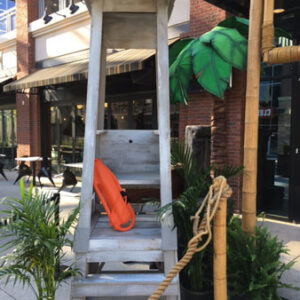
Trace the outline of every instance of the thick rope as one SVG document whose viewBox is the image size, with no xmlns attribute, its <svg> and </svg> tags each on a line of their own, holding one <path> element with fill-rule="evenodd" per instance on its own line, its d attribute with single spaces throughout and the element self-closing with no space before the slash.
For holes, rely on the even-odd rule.
<svg viewBox="0 0 300 300">
<path fill-rule="evenodd" d="M 199 209 L 196 213 L 191 219 L 194 220 L 193 225 L 193 229 L 194 237 L 190 240 L 188 244 L 188 248 L 185 254 L 173 267 L 169 272 L 153 294 L 147 300 L 158 300 L 162 295 L 167 288 L 171 283 L 174 278 L 190 261 L 195 253 L 203 250 L 210 242 L 212 238 L 212 233 L 210 224 L 215 215 L 219 205 L 221 199 L 227 199 L 231 194 L 231 189 L 227 184 L 226 177 L 220 176 L 213 180 L 213 183 L 210 187 L 208 193 L 204 199 Z M 201 212 L 206 208 L 202 221 L 199 226 L 200 216 Z M 206 241 L 201 245 L 198 244 L 202 242 L 203 236 L 207 236 Z"/>
</svg>

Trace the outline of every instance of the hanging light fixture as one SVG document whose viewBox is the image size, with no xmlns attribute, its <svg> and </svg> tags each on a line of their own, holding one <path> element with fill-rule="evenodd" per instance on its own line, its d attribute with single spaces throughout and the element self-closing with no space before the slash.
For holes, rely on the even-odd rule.
<svg viewBox="0 0 300 300">
<path fill-rule="evenodd" d="M 274 13 L 275 14 L 279 14 L 284 12 L 285 11 L 284 6 L 284 1 L 282 0 L 275 0 Z"/>
<path fill-rule="evenodd" d="M 48 15 L 47 14 L 47 6 L 44 11 L 44 17 L 43 15 L 44 24 L 47 24 L 54 18 Z"/>
<path fill-rule="evenodd" d="M 74 0 L 71 0 L 71 3 L 69 7 L 70 13 L 73 14 L 77 12 L 79 8 L 79 6 L 74 4 Z"/>
</svg>

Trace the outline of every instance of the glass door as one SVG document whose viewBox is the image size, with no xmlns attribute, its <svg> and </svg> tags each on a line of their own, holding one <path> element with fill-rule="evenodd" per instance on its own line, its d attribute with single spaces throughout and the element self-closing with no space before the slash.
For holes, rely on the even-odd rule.
<svg viewBox="0 0 300 300">
<path fill-rule="evenodd" d="M 260 93 L 259 126 L 258 167 L 258 209 L 267 213 L 267 214 L 288 217 L 289 201 L 289 190 L 291 155 L 290 156 L 291 148 L 291 101 L 292 97 L 291 94 L 292 78 L 278 78 L 275 77 L 261 82 Z M 272 67 L 272 72 L 279 71 Z"/>
</svg>

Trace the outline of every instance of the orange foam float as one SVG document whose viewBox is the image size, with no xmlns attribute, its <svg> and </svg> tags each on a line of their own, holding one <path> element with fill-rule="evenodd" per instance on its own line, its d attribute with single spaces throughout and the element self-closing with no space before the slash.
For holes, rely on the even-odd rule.
<svg viewBox="0 0 300 300">
<path fill-rule="evenodd" d="M 127 231 L 131 229 L 134 225 L 135 221 L 135 215 L 134 211 L 131 206 L 127 201 L 127 196 L 124 192 L 115 176 L 108 167 L 103 164 L 101 160 L 96 158 L 94 164 L 94 176 L 93 183 L 94 189 L 108 216 L 109 221 L 114 230 L 121 231 Z"/>
</svg>

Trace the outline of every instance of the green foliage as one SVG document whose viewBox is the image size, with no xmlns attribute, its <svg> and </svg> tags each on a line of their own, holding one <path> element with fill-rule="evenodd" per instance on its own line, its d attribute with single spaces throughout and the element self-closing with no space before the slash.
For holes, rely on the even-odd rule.
<svg viewBox="0 0 300 300">
<path fill-rule="evenodd" d="M 242 71 L 246 63 L 247 55 L 247 40 L 235 29 L 226 28 L 217 26 L 209 32 L 201 36 L 200 40 L 204 43 L 210 45 L 218 54 L 223 60 L 232 66 Z"/>
<path fill-rule="evenodd" d="M 247 19 L 234 16 L 233 16 L 224 20 L 217 24 L 217 26 L 219 26 L 229 28 L 234 28 L 238 30 L 240 34 L 247 38 L 248 36 L 249 24 L 249 20 Z M 285 37 L 290 39 L 292 38 L 291 34 L 285 31 L 280 28 L 275 28 L 274 31 L 274 36 L 277 37 Z"/>
<path fill-rule="evenodd" d="M 1 229 L 1 234 L 0 238 L 6 242 L 0 247 L 4 251 L 13 250 L 8 254 L 1 257 L 0 274 L 0 278 L 6 278 L 6 285 L 10 279 L 14 279 L 14 283 L 19 282 L 32 288 L 37 300 L 47 299 L 48 300 L 54 300 L 56 288 L 70 276 L 74 276 L 79 274 L 78 270 L 71 266 L 64 270 L 57 272 L 59 268 L 59 263 L 64 255 L 62 251 L 64 246 L 72 247 L 72 242 L 69 237 L 70 229 L 76 220 L 79 212 L 79 206 L 72 212 L 66 220 L 56 226 L 55 217 L 56 207 L 54 203 L 50 202 L 48 195 L 43 194 L 33 193 L 31 185 L 27 193 L 25 191 L 22 179 L 20 182 L 21 192 L 21 199 L 7 199 L 4 203 L 8 208 L 4 213 L 9 214 L 13 220 L 9 224 Z M 33 280 L 35 284 L 35 288 L 32 282 Z"/>
<path fill-rule="evenodd" d="M 228 85 L 232 67 L 236 67 L 241 69 L 245 66 L 247 51 L 247 41 L 237 30 L 218 26 L 211 31 L 196 39 L 188 43 L 180 53 L 177 58 L 170 67 L 170 91 L 172 103 L 181 102 L 187 103 L 187 90 L 191 77 L 195 76 L 199 84 L 206 90 L 219 98 L 223 98 L 223 94 Z"/>
<path fill-rule="evenodd" d="M 176 42 L 172 45 L 170 46 L 169 51 L 169 65 L 171 66 L 185 46 L 190 43 L 193 39 L 191 38 L 187 38 L 180 40 Z"/>
<path fill-rule="evenodd" d="M 223 98 L 223 94 L 228 85 L 231 73 L 231 66 L 225 61 L 222 58 L 214 49 L 211 45 L 205 43 L 198 39 L 191 49 L 192 53 L 192 57 L 193 71 L 196 78 L 198 82 L 204 89 L 220 98 Z"/>
<path fill-rule="evenodd" d="M 234 67 L 241 70 L 245 67 L 247 58 L 247 39 L 249 27 L 249 20 L 237 17 L 231 17 L 219 23 L 213 30 L 206 33 L 200 37 L 192 41 L 184 40 L 170 56 L 170 67 L 169 71 L 170 81 L 170 95 L 171 103 L 181 102 L 187 104 L 187 91 L 191 77 L 195 77 L 200 85 L 206 90 L 219 98 L 223 98 L 224 92 L 227 88 L 233 66 Z M 275 37 L 281 36 L 291 38 L 291 36 L 281 29 L 275 28 Z M 184 45 L 186 45 L 179 53 L 178 50 Z M 174 59 L 176 52 L 178 56 Z"/>
<path fill-rule="evenodd" d="M 228 287 L 233 295 L 245 296 L 252 300 L 277 300 L 281 299 L 277 292 L 277 288 L 293 288 L 291 285 L 282 283 L 281 278 L 284 272 L 292 267 L 295 262 L 294 260 L 286 264 L 280 260 L 281 254 L 287 254 L 288 250 L 284 246 L 282 242 L 278 241 L 277 237 L 273 237 L 262 224 L 256 227 L 254 236 L 244 234 L 241 226 L 240 221 L 237 217 L 233 217 L 227 228 L 227 259 Z"/>
<path fill-rule="evenodd" d="M 182 177 L 185 184 L 185 190 L 176 200 L 160 209 L 160 216 L 163 220 L 167 215 L 172 213 L 174 218 L 174 223 L 178 233 L 178 237 L 179 259 L 183 256 L 187 248 L 188 241 L 193 237 L 193 222 L 190 216 L 194 216 L 201 204 L 202 199 L 206 194 L 211 183 L 211 179 L 210 174 L 213 168 L 212 166 L 204 172 L 193 157 L 191 151 L 185 146 L 183 142 L 173 142 L 171 146 L 171 162 Z M 188 266 L 180 274 L 182 284 L 187 288 L 196 291 L 203 291 L 212 289 L 213 263 L 213 256 L 212 243 L 203 251 L 195 254 Z M 221 170 L 214 170 L 216 173 L 225 175 L 229 177 L 237 174 L 241 168 L 228 167 Z"/>
<path fill-rule="evenodd" d="M 190 52 L 190 47 L 195 41 L 193 40 L 185 46 L 169 69 L 170 83 L 170 99 L 171 103 L 183 102 L 187 104 L 187 90 L 189 82 L 193 75 L 192 70 L 192 58 Z"/>
</svg>

